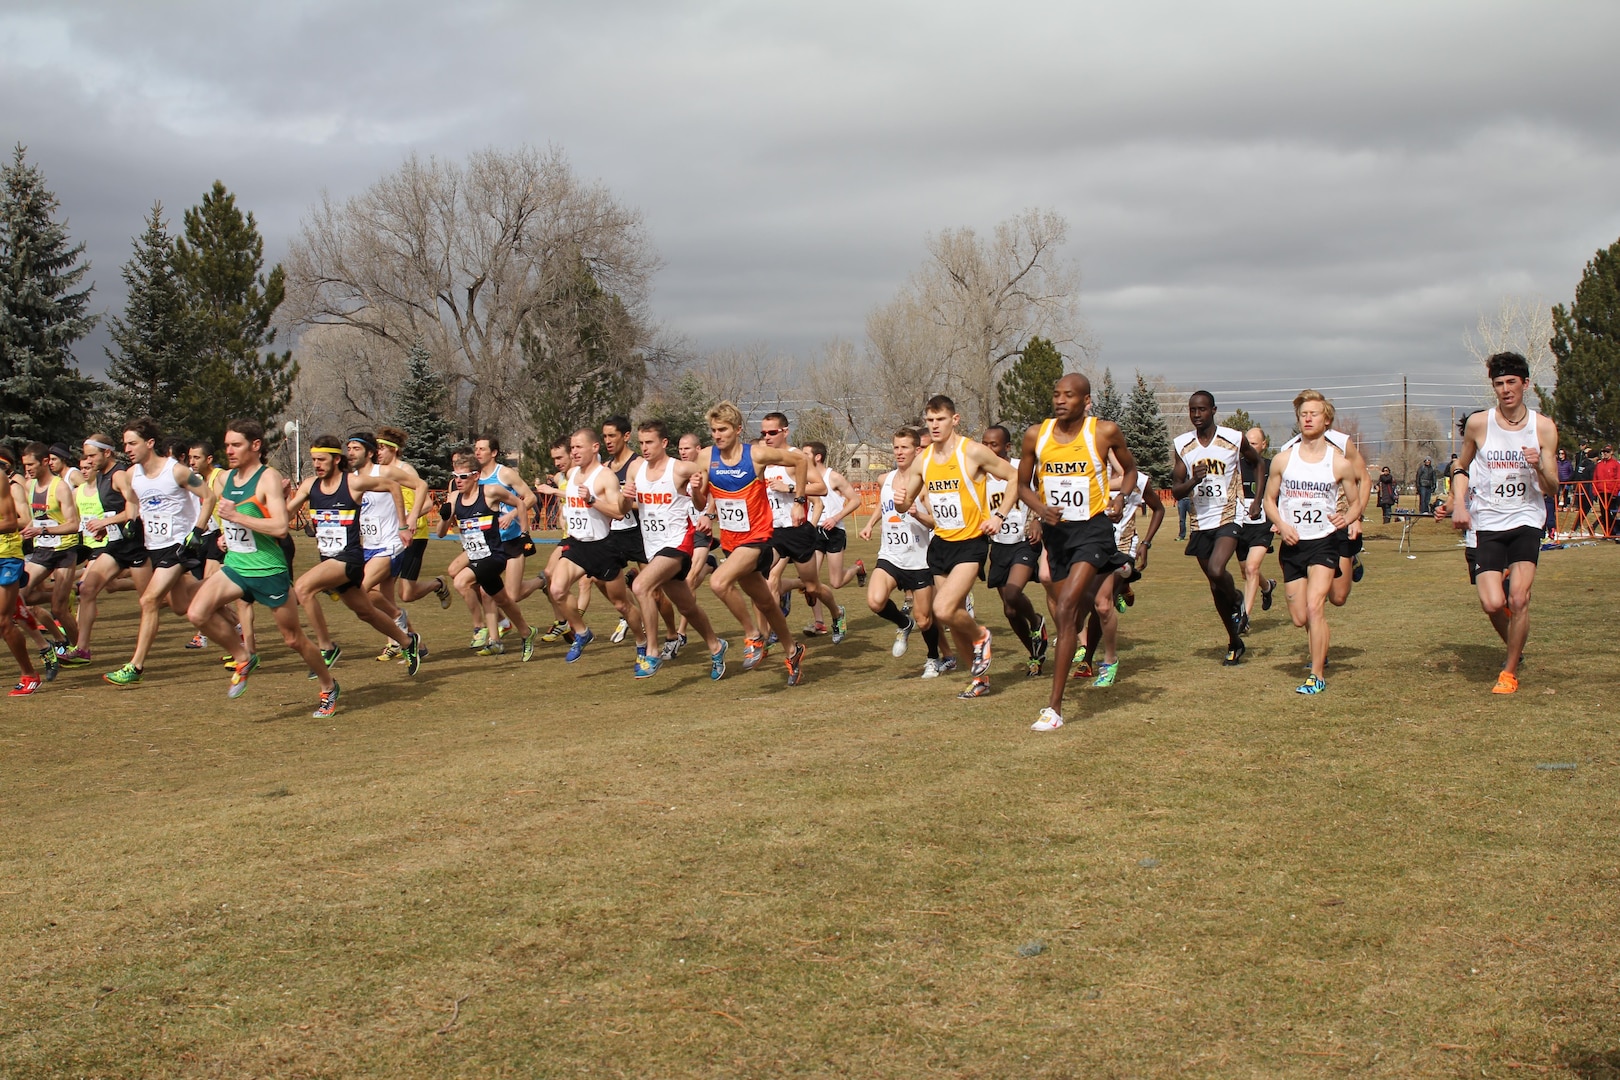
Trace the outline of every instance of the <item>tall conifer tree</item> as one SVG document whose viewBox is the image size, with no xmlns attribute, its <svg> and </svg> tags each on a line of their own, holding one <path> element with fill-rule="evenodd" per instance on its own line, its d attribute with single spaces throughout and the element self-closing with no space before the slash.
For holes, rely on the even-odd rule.
<svg viewBox="0 0 1620 1080">
<path fill-rule="evenodd" d="M 405 456 L 432 488 L 447 488 L 449 481 L 449 455 L 455 441 L 453 427 L 445 417 L 447 390 L 443 381 L 432 365 L 430 355 L 420 338 L 413 346 L 406 358 L 407 374 L 399 389 L 390 422 L 407 433 L 409 440 Z"/>
<path fill-rule="evenodd" d="M 1155 487 L 1168 488 L 1171 476 L 1171 442 L 1168 430 L 1154 393 L 1143 376 L 1138 372 L 1135 385 L 1127 398 L 1124 417 L 1120 422 L 1123 434 L 1139 469 L 1147 471 L 1152 477 Z"/>
<path fill-rule="evenodd" d="M 1105 370 L 1101 384 L 1094 390 L 1091 406 L 1092 414 L 1101 419 L 1111 420 L 1117 423 L 1121 421 L 1125 412 L 1125 405 L 1114 382 L 1110 368 Z"/>
<path fill-rule="evenodd" d="M 94 325 L 97 317 L 85 313 L 93 286 L 82 285 L 90 265 L 82 261 L 84 244 L 71 245 L 66 224 L 57 220 L 58 199 L 46 188 L 42 172 L 26 161 L 26 149 L 18 144 L 11 163 L 0 167 L 0 430 L 14 438 L 77 442 L 100 393 L 98 384 L 80 374 L 71 349 Z"/>
<path fill-rule="evenodd" d="M 998 393 L 1000 410 L 999 421 L 1015 433 L 1016 440 L 1026 428 L 1051 416 L 1054 384 L 1064 375 L 1063 358 L 1051 341 L 1038 337 L 1031 337 L 1019 357 L 998 382 Z"/>
<path fill-rule="evenodd" d="M 1552 392 L 1552 414 L 1563 436 L 1575 440 L 1610 441 L 1620 437 L 1620 240 L 1595 255 L 1587 264 L 1569 309 L 1560 304 L 1553 308 L 1554 335 L 1549 345 L 1556 359 L 1556 386 Z M 1550 394 L 1538 386 L 1543 402 Z"/>
<path fill-rule="evenodd" d="M 113 386 L 112 405 L 120 423 L 132 417 L 150 415 L 167 431 L 185 427 L 179 404 L 188 387 L 194 368 L 192 323 L 185 290 L 173 267 L 175 246 L 164 222 L 161 203 L 154 203 L 144 233 L 134 241 L 134 256 L 123 266 L 122 275 L 129 290 L 123 315 L 110 318 L 110 335 L 115 346 L 106 350 L 110 361 L 107 374 Z"/>
</svg>

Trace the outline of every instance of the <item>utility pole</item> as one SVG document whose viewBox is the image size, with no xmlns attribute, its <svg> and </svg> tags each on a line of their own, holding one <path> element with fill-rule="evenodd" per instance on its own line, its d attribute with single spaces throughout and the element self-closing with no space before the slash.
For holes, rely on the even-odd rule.
<svg viewBox="0 0 1620 1080">
<path fill-rule="evenodd" d="M 1410 445 L 1408 425 L 1408 409 L 1407 376 L 1403 375 L 1403 418 L 1402 451 L 1401 461 L 1403 465 L 1402 483 L 1406 482 L 1407 476 L 1405 470 L 1410 464 Z"/>
</svg>

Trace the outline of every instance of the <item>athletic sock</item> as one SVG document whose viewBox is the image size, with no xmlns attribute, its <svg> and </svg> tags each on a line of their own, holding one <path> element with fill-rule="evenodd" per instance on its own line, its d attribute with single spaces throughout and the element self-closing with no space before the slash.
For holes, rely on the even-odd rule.
<svg viewBox="0 0 1620 1080">
<path fill-rule="evenodd" d="M 940 632 L 937 624 L 932 624 L 921 632 L 927 647 L 929 659 L 939 659 Z"/>
<path fill-rule="evenodd" d="M 885 607 L 877 613 L 880 618 L 890 622 L 900 629 L 905 629 L 911 624 L 909 619 L 901 613 L 897 606 L 890 597 L 886 602 Z"/>
</svg>

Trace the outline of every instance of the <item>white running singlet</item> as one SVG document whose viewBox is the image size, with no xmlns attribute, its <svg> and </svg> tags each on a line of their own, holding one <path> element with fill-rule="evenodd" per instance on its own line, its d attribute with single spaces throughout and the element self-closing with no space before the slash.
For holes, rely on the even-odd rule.
<svg viewBox="0 0 1620 1080">
<path fill-rule="evenodd" d="M 681 548 L 692 531 L 693 506 L 689 495 L 674 485 L 675 466 L 673 458 L 665 460 L 663 475 L 657 479 L 648 479 L 649 466 L 645 459 L 640 460 L 634 476 L 641 534 L 645 556 L 650 561 L 665 548 Z"/>
<path fill-rule="evenodd" d="M 594 507 L 591 495 L 590 483 L 597 471 L 605 467 L 597 463 L 590 473 L 581 478 L 579 466 L 570 470 L 566 489 L 565 510 L 568 538 L 588 542 L 605 539 L 608 534 L 610 520 L 606 514 Z"/>
<path fill-rule="evenodd" d="M 190 496 L 179 486 L 174 477 L 175 460 L 167 459 L 157 478 L 149 477 L 141 466 L 134 466 L 129 471 L 132 487 L 139 502 L 145 537 L 145 546 L 152 551 L 177 545 L 195 525 L 197 508 Z"/>
<path fill-rule="evenodd" d="M 1231 428 L 1217 426 L 1209 444 L 1200 444 L 1196 430 L 1187 432 L 1175 438 L 1174 450 L 1183 462 L 1189 478 L 1199 462 L 1207 463 L 1208 471 L 1205 477 L 1195 485 L 1191 493 L 1192 519 L 1191 531 L 1212 530 L 1236 522 L 1237 505 L 1242 489 L 1240 469 L 1242 434 Z"/>
<path fill-rule="evenodd" d="M 1003 525 L 991 538 L 992 542 L 1000 544 L 1011 544 L 1023 541 L 1025 537 L 1028 508 L 1017 496 L 1016 487 L 992 474 L 986 474 L 986 493 L 991 512 L 1004 514 Z M 1008 487 L 1013 487 L 1013 498 L 1009 501 L 1006 497 Z M 1020 465 L 1020 459 L 1013 459 L 1009 462 L 1016 468 Z"/>
<path fill-rule="evenodd" d="M 897 471 L 891 471 L 883 477 L 880 494 L 882 536 L 878 558 L 902 570 L 920 571 L 927 569 L 927 550 L 931 534 L 928 528 L 909 513 L 900 513 L 895 507 L 894 481 Z"/>
<path fill-rule="evenodd" d="M 1320 539 L 1337 531 L 1330 518 L 1338 506 L 1340 485 L 1334 475 L 1333 464 L 1339 453 L 1332 443 L 1324 441 L 1323 458 L 1316 462 L 1307 462 L 1300 457 L 1300 447 L 1294 447 L 1280 480 L 1278 503 L 1280 518 L 1295 529 L 1300 541 Z"/>
<path fill-rule="evenodd" d="M 1525 527 L 1544 528 L 1546 523 L 1545 503 L 1537 470 L 1524 461 L 1523 447 L 1537 445 L 1536 412 L 1527 408 L 1524 425 L 1516 430 L 1503 427 L 1498 423 L 1498 409 L 1492 407 L 1487 414 L 1485 439 L 1476 452 L 1469 469 L 1469 492 L 1474 497 L 1471 511 L 1477 532 L 1496 532 Z"/>
</svg>

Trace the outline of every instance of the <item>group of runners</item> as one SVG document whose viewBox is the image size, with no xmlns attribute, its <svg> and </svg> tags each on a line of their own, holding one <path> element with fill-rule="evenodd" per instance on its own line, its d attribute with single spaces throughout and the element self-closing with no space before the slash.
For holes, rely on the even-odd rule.
<svg viewBox="0 0 1620 1080">
<path fill-rule="evenodd" d="M 915 634 L 925 643 L 924 680 L 968 667 L 963 700 L 989 695 L 993 636 L 974 611 L 972 589 L 981 580 L 998 595 L 1026 677 L 1040 676 L 1052 660 L 1050 697 L 1031 727 L 1057 729 L 1071 678 L 1105 689 L 1120 677 L 1118 619 L 1133 603 L 1165 505 L 1115 423 L 1091 415 L 1089 380 L 1070 373 L 1054 385 L 1052 417 L 1017 435 L 999 424 L 970 439 L 949 397 L 928 398 L 920 422 L 893 433 L 894 463 L 859 534 L 879 544 L 874 568 L 845 565 L 846 527 L 862 500 L 819 443 L 794 445 L 786 415 L 767 413 L 753 442 L 737 406 L 724 401 L 707 412 L 709 440 L 617 416 L 553 445 L 553 473 L 531 488 L 488 437 L 452 453 L 452 485 L 438 511 L 440 536 L 456 531 L 462 549 L 439 578 L 419 580 L 433 511 L 426 481 L 404 458 L 408 434 L 395 428 L 318 438 L 309 450 L 310 476 L 295 485 L 263 461 L 265 430 L 256 420 L 233 421 L 224 432 L 222 468 L 206 441 L 164 440 L 149 418 L 132 420 L 117 439 L 93 433 L 75 463 L 64 445 L 0 449 L 12 497 L 0 501 L 0 630 L 23 672 L 12 696 L 32 695 L 61 668 L 89 665 L 100 597 L 119 588 L 137 592 L 140 620 L 130 660 L 102 677 L 118 687 L 140 683 L 166 605 L 196 629 L 189 647 L 223 649 L 230 698 L 242 694 L 259 663 L 253 613 L 262 604 L 320 689 L 315 717 L 332 716 L 341 694 L 332 669 L 339 657 L 320 599 L 334 597 L 386 640 L 379 656 L 414 676 L 427 653 L 406 606 L 431 595 L 447 608 L 458 591 L 472 620 L 471 650 L 494 656 L 512 633 L 526 662 L 540 643 L 566 643 L 565 662 L 576 663 L 596 638 L 583 615 L 596 590 L 620 615 L 613 640 L 635 635 L 634 677 L 652 678 L 696 636 L 703 640 L 711 679 L 725 676 L 730 648 L 696 598 L 705 581 L 743 633 L 742 668 L 752 670 L 779 648 L 789 686 L 803 679 L 807 637 L 846 638 L 850 620 L 836 593 L 853 578 L 865 587 L 867 608 L 894 627 L 893 657 L 905 657 Z M 1356 444 L 1335 429 L 1332 403 L 1309 389 L 1294 399 L 1297 434 L 1268 460 L 1265 433 L 1219 426 L 1213 395 L 1199 390 L 1187 402 L 1191 429 L 1175 439 L 1167 491 L 1193 505 L 1188 554 L 1204 572 L 1226 644 L 1223 664 L 1241 664 L 1254 609 L 1269 610 L 1276 585 L 1263 563 L 1276 544 L 1289 617 L 1307 633 L 1306 696 L 1326 690 L 1329 606 L 1345 604 L 1360 573 L 1361 519 L 1371 488 Z M 1556 489 L 1554 425 L 1525 406 L 1528 363 L 1510 352 L 1488 361 L 1497 407 L 1467 420 L 1446 514 L 1469 535 L 1469 575 L 1508 653 L 1494 692 L 1515 691 L 1539 543 L 1542 492 Z M 540 494 L 560 500 L 565 536 L 532 577 L 530 525 Z M 305 510 L 318 562 L 294 578 L 291 529 Z M 531 625 L 522 604 L 538 591 L 552 617 Z M 795 593 L 811 611 L 801 636 L 787 623 Z M 1043 614 L 1026 592 L 1033 581 L 1046 592 Z"/>
</svg>

